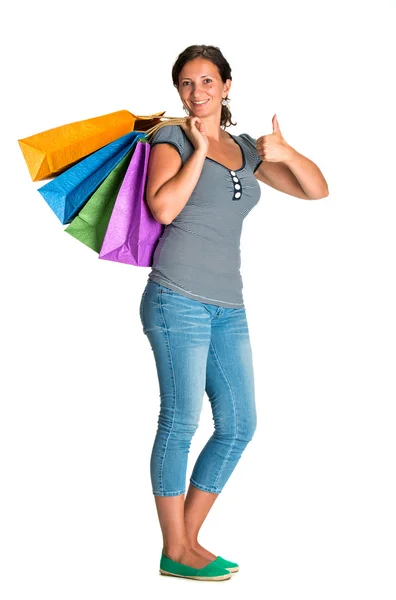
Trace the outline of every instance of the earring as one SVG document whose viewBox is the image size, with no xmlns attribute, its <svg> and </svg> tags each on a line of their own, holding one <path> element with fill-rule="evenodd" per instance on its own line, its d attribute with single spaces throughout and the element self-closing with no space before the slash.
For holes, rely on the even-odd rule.
<svg viewBox="0 0 396 600">
<path fill-rule="evenodd" d="M 230 99 L 223 98 L 222 101 L 222 105 L 227 106 L 228 106 L 230 101 L 228 100 Z"/>
</svg>

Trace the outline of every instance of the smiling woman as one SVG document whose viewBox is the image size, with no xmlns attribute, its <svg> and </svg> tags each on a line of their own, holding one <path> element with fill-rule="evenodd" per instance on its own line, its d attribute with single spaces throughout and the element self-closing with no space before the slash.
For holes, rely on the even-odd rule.
<svg viewBox="0 0 396 600">
<path fill-rule="evenodd" d="M 188 116 L 186 124 L 162 126 L 152 138 L 146 189 L 147 202 L 155 218 L 166 225 L 155 249 L 152 268 L 140 304 L 140 322 L 154 352 L 161 392 L 161 408 L 150 463 L 152 487 L 163 537 L 163 550 L 160 563 L 161 574 L 217 580 L 227 579 L 239 566 L 220 557 L 198 544 L 198 532 L 213 503 L 231 475 L 256 428 L 256 414 L 252 355 L 242 290 L 240 240 L 243 220 L 259 201 L 261 189 L 254 173 L 261 162 L 255 147 L 256 140 L 248 134 L 232 135 L 224 130 L 232 123 L 228 97 L 231 84 L 231 67 L 216 46 L 191 46 L 181 53 L 172 69 L 172 78 Z M 216 430 L 194 465 L 187 496 L 184 503 L 186 469 L 190 442 L 198 424 L 205 388 L 212 406 Z"/>
<path fill-rule="evenodd" d="M 221 110 L 220 119 L 220 127 L 225 127 L 231 124 L 237 124 L 231 122 L 231 113 L 228 106 L 229 102 L 228 93 L 230 89 L 232 79 L 230 66 L 217 47 L 209 46 L 190 46 L 184 52 L 183 64 L 177 60 L 172 70 L 172 80 L 179 93 L 184 108 L 191 116 L 198 115 L 202 118 L 210 116 L 205 110 Z M 207 134 L 218 140 L 220 135 L 218 119 L 205 122 Z M 202 51 L 203 47 L 207 50 Z"/>
<path fill-rule="evenodd" d="M 155 218 L 166 226 L 155 250 L 152 267 L 140 305 L 141 322 L 154 354 L 159 381 L 161 402 L 157 429 L 150 461 L 151 481 L 163 537 L 163 549 L 160 561 L 160 572 L 165 575 L 223 581 L 239 568 L 237 564 L 221 558 L 198 543 L 198 533 L 211 507 L 233 472 L 256 429 L 256 411 L 252 352 L 242 289 L 240 243 L 243 221 L 260 200 L 261 190 L 257 175 L 264 161 L 258 151 L 265 144 L 247 133 L 233 135 L 224 130 L 232 123 L 228 96 L 232 81 L 230 65 L 216 46 L 190 46 L 179 55 L 172 69 L 172 79 L 188 117 L 185 124 L 162 126 L 152 138 L 147 178 L 146 200 Z M 203 396 L 206 391 L 211 405 L 216 429 L 194 464 L 187 495 L 184 501 L 187 462 L 190 444 L 199 422 Z"/>
</svg>

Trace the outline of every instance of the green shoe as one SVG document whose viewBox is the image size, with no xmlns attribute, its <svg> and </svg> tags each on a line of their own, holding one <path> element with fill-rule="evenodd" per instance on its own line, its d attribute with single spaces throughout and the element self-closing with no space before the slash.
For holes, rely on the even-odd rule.
<svg viewBox="0 0 396 600">
<path fill-rule="evenodd" d="M 214 562 L 231 573 L 235 573 L 235 572 L 239 571 L 239 566 L 237 563 L 225 560 L 221 556 L 217 556 Z"/>
<path fill-rule="evenodd" d="M 162 553 L 160 561 L 160 574 L 165 575 L 202 580 L 219 581 L 229 579 L 232 577 L 231 573 L 218 564 L 216 559 L 207 565 L 200 569 L 194 568 L 172 560 Z"/>
</svg>

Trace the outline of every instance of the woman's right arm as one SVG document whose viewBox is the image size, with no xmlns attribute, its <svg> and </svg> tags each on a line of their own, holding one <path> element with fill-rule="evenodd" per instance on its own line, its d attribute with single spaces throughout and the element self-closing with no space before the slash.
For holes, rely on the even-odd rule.
<svg viewBox="0 0 396 600">
<path fill-rule="evenodd" d="M 159 222 L 166 225 L 172 222 L 185 206 L 193 191 L 200 177 L 206 155 L 206 151 L 202 149 L 194 150 L 183 166 L 181 156 L 173 145 L 166 143 L 155 144 L 151 149 L 148 167 L 146 190 L 146 201 L 155 219 Z"/>
</svg>

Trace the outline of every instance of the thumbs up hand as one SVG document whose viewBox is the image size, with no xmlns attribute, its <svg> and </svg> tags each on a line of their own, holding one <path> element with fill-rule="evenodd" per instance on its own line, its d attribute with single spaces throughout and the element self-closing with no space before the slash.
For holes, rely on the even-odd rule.
<svg viewBox="0 0 396 600">
<path fill-rule="evenodd" d="M 256 142 L 256 149 L 261 159 L 261 160 L 269 162 L 286 162 L 291 159 L 295 151 L 285 140 L 282 136 L 276 114 L 272 117 L 273 133 L 259 137 Z"/>
</svg>

